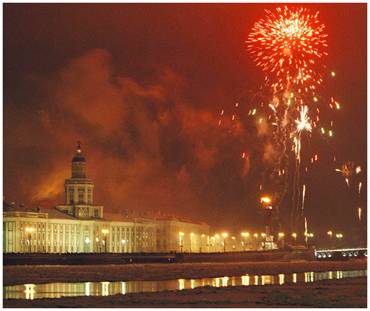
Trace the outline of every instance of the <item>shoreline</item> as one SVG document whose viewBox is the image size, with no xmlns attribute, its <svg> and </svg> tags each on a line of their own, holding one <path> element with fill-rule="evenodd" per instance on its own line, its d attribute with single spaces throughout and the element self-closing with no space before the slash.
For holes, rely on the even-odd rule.
<svg viewBox="0 0 370 311">
<path fill-rule="evenodd" d="M 356 308 L 367 308 L 367 277 L 326 281 L 320 281 L 310 284 L 300 284 L 255 286 L 218 287 L 220 288 L 208 287 L 171 291 L 136 293 L 122 295 L 91 297 L 84 296 L 54 299 L 37 299 L 33 300 L 15 299 L 3 300 L 4 307 L 24 308 L 31 307 L 46 307 L 87 308 L 91 307 L 108 308 L 120 307 L 133 308 L 166 308 L 171 307 L 175 308 L 184 307 L 212 308 L 221 307 L 253 307 L 257 308 L 264 307 L 296 307 L 345 308 L 351 307 Z"/>
<path fill-rule="evenodd" d="M 100 265 L 81 265 L 75 266 L 69 265 L 47 266 L 40 265 L 8 266 L 3 266 L 3 286 L 30 283 L 37 284 L 59 282 L 85 282 L 114 281 L 149 280 L 165 280 L 182 278 L 187 279 L 227 276 L 240 276 L 246 274 L 269 274 L 329 271 L 342 270 L 363 270 L 367 269 L 367 259 L 354 259 L 347 261 L 299 261 L 259 262 L 189 263 L 153 264 Z"/>
</svg>

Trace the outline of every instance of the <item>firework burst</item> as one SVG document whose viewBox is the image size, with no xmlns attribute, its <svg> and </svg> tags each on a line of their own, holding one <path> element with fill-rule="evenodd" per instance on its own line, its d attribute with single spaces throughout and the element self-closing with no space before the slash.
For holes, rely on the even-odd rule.
<svg viewBox="0 0 370 311">
<path fill-rule="evenodd" d="M 248 45 L 247 47 L 257 65 L 267 74 L 266 79 L 271 86 L 278 90 L 284 90 L 295 86 L 301 92 L 315 89 L 317 84 L 321 84 L 322 80 L 319 68 L 322 64 L 321 58 L 328 55 L 326 50 L 328 45 L 326 41 L 327 35 L 324 33 L 325 25 L 320 23 L 318 19 L 319 12 L 312 14 L 305 8 L 294 10 L 283 8 L 277 8 L 276 12 L 266 11 L 267 15 L 265 19 L 262 19 L 256 22 L 246 41 Z"/>
<path fill-rule="evenodd" d="M 266 17 L 255 23 L 247 39 L 247 48 L 256 64 L 265 73 L 265 81 L 272 98 L 266 104 L 268 117 L 266 119 L 271 121 L 271 136 L 274 143 L 274 147 L 279 155 L 275 170 L 285 174 L 277 174 L 283 181 L 284 186 L 280 196 L 280 200 L 275 204 L 278 209 L 289 189 L 292 195 L 291 218 L 291 229 L 295 230 L 298 223 L 303 216 L 304 203 L 306 192 L 306 185 L 301 185 L 301 164 L 302 136 L 304 132 L 310 134 L 320 121 L 320 114 L 318 90 L 323 81 L 322 73 L 325 66 L 323 59 L 327 54 L 327 35 L 324 31 L 326 26 L 318 21 L 319 12 L 312 13 L 306 8 L 291 9 L 286 6 L 272 11 L 266 10 Z M 329 104 L 332 109 L 338 107 L 333 99 Z M 295 154 L 294 165 L 291 165 L 290 154 Z M 312 159 L 311 164 L 319 159 L 316 153 Z M 330 138 L 333 134 L 330 128 L 327 132 Z M 321 128 L 321 134 L 326 134 L 325 129 Z"/>
</svg>

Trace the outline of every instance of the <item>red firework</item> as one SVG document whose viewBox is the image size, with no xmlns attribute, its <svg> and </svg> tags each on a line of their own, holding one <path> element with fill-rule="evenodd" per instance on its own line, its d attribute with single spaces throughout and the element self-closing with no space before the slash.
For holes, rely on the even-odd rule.
<svg viewBox="0 0 370 311">
<path fill-rule="evenodd" d="M 247 47 L 257 65 L 266 73 L 266 79 L 269 85 L 278 90 L 283 90 L 296 89 L 300 92 L 311 90 L 315 90 L 316 86 L 322 82 L 320 71 L 322 65 L 321 58 L 327 55 L 326 50 L 328 46 L 326 40 L 327 36 L 324 32 L 325 25 L 320 23 L 318 19 L 319 12 L 312 14 L 309 10 L 304 8 L 296 9 L 285 8 L 277 8 L 276 12 L 266 11 L 266 18 L 262 19 L 255 23 L 253 28 L 248 37 L 247 43 Z"/>
</svg>

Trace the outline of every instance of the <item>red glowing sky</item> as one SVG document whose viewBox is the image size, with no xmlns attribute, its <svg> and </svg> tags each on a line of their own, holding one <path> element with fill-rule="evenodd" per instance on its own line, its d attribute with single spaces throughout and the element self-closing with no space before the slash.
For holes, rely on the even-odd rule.
<svg viewBox="0 0 370 311">
<path fill-rule="evenodd" d="M 144 211 L 160 211 L 206 221 L 212 225 L 229 227 L 258 226 L 262 221 L 258 209 L 257 187 L 265 164 L 261 158 L 261 143 L 248 133 L 241 122 L 227 124 L 222 132 L 217 125 L 220 108 L 231 108 L 240 94 L 246 90 L 256 89 L 264 79 L 246 52 L 244 42 L 254 22 L 263 16 L 265 8 L 274 8 L 273 4 L 213 4 L 185 5 L 147 4 L 85 5 L 4 4 L 4 195 L 6 199 L 33 205 L 41 200 L 62 201 L 63 183 L 70 173 L 70 164 L 76 141 L 81 139 L 88 164 L 88 174 L 96 183 L 95 203 L 104 204 L 107 210 L 118 212 L 125 209 Z M 366 4 L 313 4 L 306 7 L 320 10 L 320 20 L 326 24 L 329 37 L 328 67 L 336 71 L 337 79 L 332 92 L 343 101 L 343 108 L 337 118 L 337 138 L 332 144 L 343 161 L 352 160 L 366 167 Z M 323 227 L 335 222 L 344 226 L 352 212 L 342 179 L 329 170 L 324 163 L 311 176 L 312 185 L 306 207 L 314 226 Z M 250 156 L 250 163 L 244 163 L 239 155 L 246 150 Z"/>
</svg>

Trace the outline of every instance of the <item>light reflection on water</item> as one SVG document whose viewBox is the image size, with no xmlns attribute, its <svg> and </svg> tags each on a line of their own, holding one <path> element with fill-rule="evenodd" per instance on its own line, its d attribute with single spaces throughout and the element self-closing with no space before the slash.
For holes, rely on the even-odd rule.
<svg viewBox="0 0 370 311">
<path fill-rule="evenodd" d="M 367 270 L 355 270 L 353 271 L 338 271 L 310 272 L 286 274 L 270 275 L 247 275 L 240 276 L 193 279 L 185 279 L 154 281 L 100 282 L 66 283 L 28 284 L 8 286 L 4 286 L 3 291 L 5 299 L 25 299 L 54 298 L 80 296 L 106 296 L 118 294 L 122 294 L 142 292 L 154 292 L 166 290 L 174 290 L 193 289 L 199 287 L 210 286 L 215 287 L 238 286 L 260 286 L 277 284 L 282 285 L 292 283 L 310 283 L 321 280 L 328 280 L 367 276 Z"/>
</svg>

